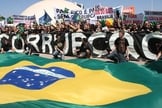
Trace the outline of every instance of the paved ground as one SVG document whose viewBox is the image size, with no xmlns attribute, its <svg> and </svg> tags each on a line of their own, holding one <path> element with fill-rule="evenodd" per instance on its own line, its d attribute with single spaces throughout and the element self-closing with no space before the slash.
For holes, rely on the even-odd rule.
<svg viewBox="0 0 162 108">
<path fill-rule="evenodd" d="M 53 56 L 50 54 L 39 54 L 39 56 L 50 59 L 53 59 Z M 65 58 L 63 59 L 67 60 L 71 59 L 75 59 L 77 57 L 71 56 L 65 56 Z M 136 64 L 141 64 L 141 65 L 146 63 L 144 62 L 146 61 L 129 61 L 131 62 L 138 63 Z M 92 58 L 90 59 L 95 59 L 105 61 L 111 61 L 111 60 L 103 58 Z"/>
</svg>

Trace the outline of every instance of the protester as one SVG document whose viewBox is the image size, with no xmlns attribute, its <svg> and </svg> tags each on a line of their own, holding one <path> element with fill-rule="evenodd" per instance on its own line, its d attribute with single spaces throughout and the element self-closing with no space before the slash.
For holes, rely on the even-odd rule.
<svg viewBox="0 0 162 108">
<path fill-rule="evenodd" d="M 146 20 L 145 22 L 144 20 L 144 23 L 141 29 L 141 31 L 143 31 L 148 34 L 149 33 L 153 32 L 153 30 L 152 26 L 150 22 Z"/>
<path fill-rule="evenodd" d="M 140 30 L 139 29 L 136 23 L 135 23 L 131 26 L 130 31 L 132 33 L 136 33 Z"/>
<path fill-rule="evenodd" d="M 13 36 L 17 36 L 18 39 L 21 39 L 26 40 L 27 36 L 31 34 L 38 34 L 38 36 L 41 36 L 43 34 L 50 34 L 53 36 L 56 34 L 60 34 L 61 36 L 61 40 L 66 40 L 65 39 L 65 34 L 68 33 L 79 32 L 83 33 L 86 37 L 88 39 L 93 33 L 104 32 L 104 33 L 109 36 L 106 36 L 104 42 L 109 46 L 109 42 L 108 41 L 110 36 L 108 35 L 109 33 L 112 34 L 117 32 L 122 29 L 123 29 L 133 37 L 135 39 L 137 38 L 132 36 L 135 36 L 139 34 L 143 36 L 144 36 L 148 33 L 155 32 L 160 34 L 161 32 L 162 34 L 162 24 L 160 23 L 155 23 L 155 25 L 147 21 L 143 22 L 145 23 L 139 24 L 134 23 L 132 24 L 128 24 L 128 25 L 123 23 L 119 20 L 114 19 L 113 25 L 111 27 L 107 26 L 107 32 L 105 29 L 103 32 L 102 28 L 103 28 L 101 21 L 97 20 L 96 22 L 92 24 L 85 20 L 81 20 L 77 22 L 70 21 L 68 22 L 57 22 L 56 24 L 52 25 L 41 25 L 34 23 L 36 24 L 26 26 L 25 24 L 23 32 L 25 33 L 21 33 L 17 32 L 20 30 L 17 27 L 13 26 L 5 26 L 1 27 L 1 34 L 7 34 L 11 39 Z M 30 54 L 34 53 L 38 53 L 38 52 L 32 44 L 31 46 L 32 50 Z M 110 53 L 110 47 L 106 47 L 100 45 L 101 49 L 105 49 L 106 48 L 107 52 Z M 88 50 L 90 51 L 90 55 L 88 54 L 86 54 L 87 56 L 84 57 L 89 58 L 92 55 L 92 50 Z M 28 52 L 25 48 L 24 52 Z M 129 58 L 128 56 L 127 58 L 126 61 L 130 59 Z M 102 57 L 106 56 L 105 55 L 104 53 Z M 20 42 L 20 48 L 21 46 L 22 42 L 21 44 Z M 40 47 L 40 52 L 42 51 Z M 64 42 L 62 41 L 61 42 L 64 44 Z M 120 25 L 119 27 L 119 23 L 120 21 Z M 144 59 L 142 58 L 142 60 L 146 60 Z M 41 42 L 40 40 L 40 42 L 39 45 Z M 19 46 L 17 43 L 16 44 Z M 149 45 L 148 47 L 150 47 Z M 1 47 L 0 49 L 2 49 Z M 61 49 L 63 49 L 62 47 Z M 90 49 L 92 49 L 91 47 Z M 139 47 L 138 49 L 140 49 Z M 79 53 L 79 51 L 77 52 Z M 157 54 L 156 52 L 155 54 Z M 79 58 L 79 54 L 78 55 Z M 53 40 L 53 37 L 52 38 Z"/>
<path fill-rule="evenodd" d="M 76 50 L 77 56 L 79 58 L 90 58 L 92 54 L 93 50 L 91 44 L 89 43 L 87 38 L 83 38 L 82 41 L 82 43 L 80 47 Z"/>
<path fill-rule="evenodd" d="M 15 52 L 14 51 L 11 44 L 10 44 L 8 39 L 3 38 L 2 43 L 1 49 L 1 53 L 11 52 Z"/>
<path fill-rule="evenodd" d="M 29 43 L 28 42 L 26 39 L 24 45 L 24 51 L 22 52 L 28 55 L 31 55 L 33 51 L 33 46 Z"/>
<path fill-rule="evenodd" d="M 158 50 L 157 56 L 156 60 L 158 60 L 162 59 L 162 42 L 161 42 L 159 47 Z"/>
<path fill-rule="evenodd" d="M 114 50 L 111 51 L 111 52 L 107 57 L 110 59 L 115 61 L 116 63 L 125 62 L 129 60 L 129 49 L 128 48 L 129 44 L 126 38 L 124 38 L 125 31 L 124 30 L 120 30 L 119 32 L 119 36 L 115 41 L 115 46 Z"/>
<path fill-rule="evenodd" d="M 62 60 L 63 58 L 64 60 L 64 53 L 63 49 L 64 47 L 64 43 L 61 39 L 61 35 L 59 34 L 57 34 L 56 38 L 57 38 L 54 43 L 54 49 L 53 56 L 56 60 L 58 58 Z"/>
</svg>

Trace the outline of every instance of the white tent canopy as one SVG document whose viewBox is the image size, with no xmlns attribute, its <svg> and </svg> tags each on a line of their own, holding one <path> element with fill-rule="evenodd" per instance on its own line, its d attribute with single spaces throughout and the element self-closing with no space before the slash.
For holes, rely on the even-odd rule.
<svg viewBox="0 0 162 108">
<path fill-rule="evenodd" d="M 79 7 L 74 3 L 64 0 L 42 0 L 30 6 L 21 13 L 21 15 L 31 16 L 33 15 L 37 16 L 36 17 L 37 22 L 41 16 L 42 17 L 44 15 L 44 11 L 46 11 L 52 19 L 52 23 L 54 23 L 55 19 L 54 21 L 54 9 L 58 8 L 59 9 L 63 9 L 67 8 L 71 10 L 80 10 L 81 8 Z"/>
</svg>

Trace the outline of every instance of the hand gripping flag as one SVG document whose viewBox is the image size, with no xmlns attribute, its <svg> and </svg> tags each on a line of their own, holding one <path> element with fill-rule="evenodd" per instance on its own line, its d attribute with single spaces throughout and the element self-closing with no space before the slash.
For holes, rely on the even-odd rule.
<svg viewBox="0 0 162 108">
<path fill-rule="evenodd" d="M 161 71 L 160 69 L 158 70 L 149 67 L 149 65 L 138 65 L 130 62 L 118 64 L 109 63 L 93 59 L 80 59 L 64 60 L 60 61 L 56 60 L 42 58 L 37 56 L 28 56 L 24 54 L 10 53 L 0 54 L 0 108 L 28 108 L 26 107 L 35 108 L 160 108 L 162 105 L 162 83 L 162 75 L 156 71 Z M 160 66 L 162 63 L 162 61 L 158 61 L 155 66 Z"/>
</svg>

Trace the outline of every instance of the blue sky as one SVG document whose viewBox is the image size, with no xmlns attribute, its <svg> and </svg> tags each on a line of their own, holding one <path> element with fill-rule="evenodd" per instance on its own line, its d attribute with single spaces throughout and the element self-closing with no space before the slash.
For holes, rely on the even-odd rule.
<svg viewBox="0 0 162 108">
<path fill-rule="evenodd" d="M 150 10 L 154 9 L 152 10 L 162 11 L 162 0 L 68 0 L 74 2 L 83 3 L 86 8 L 91 7 L 92 7 L 97 4 L 100 4 L 104 6 L 111 6 L 113 7 L 121 5 L 127 6 L 134 5 L 136 8 L 136 13 L 141 13 L 145 10 Z M 10 16 L 14 14 L 19 14 L 17 15 L 21 14 L 22 11 L 32 4 L 37 2 L 41 0 L 0 0 L 1 1 L 0 6 L 0 15 L 2 15 L 6 17 Z"/>
</svg>

